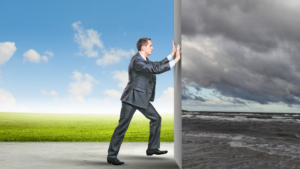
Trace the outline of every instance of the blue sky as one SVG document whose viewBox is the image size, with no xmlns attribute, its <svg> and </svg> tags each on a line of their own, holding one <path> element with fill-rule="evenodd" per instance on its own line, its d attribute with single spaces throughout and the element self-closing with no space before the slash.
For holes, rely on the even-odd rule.
<svg viewBox="0 0 300 169">
<path fill-rule="evenodd" d="M 62 113 L 119 113 L 121 106 L 120 96 L 127 82 L 127 70 L 130 59 L 137 51 L 136 46 L 137 40 L 142 37 L 148 37 L 152 39 L 154 49 L 149 59 L 153 61 L 159 61 L 171 53 L 174 30 L 174 6 L 172 0 L 158 1 L 123 1 L 119 0 L 107 1 L 36 1 L 15 1 L 0 1 L 0 14 L 1 18 L 0 29 L 0 111 L 19 112 Z M 154 104 L 160 113 L 173 113 L 173 67 L 172 70 L 157 76 L 157 86 Z"/>
</svg>

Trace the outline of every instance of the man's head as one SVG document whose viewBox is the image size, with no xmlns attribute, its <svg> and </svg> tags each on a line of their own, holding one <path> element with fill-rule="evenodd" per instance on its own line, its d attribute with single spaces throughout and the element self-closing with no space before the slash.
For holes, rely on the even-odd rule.
<svg viewBox="0 0 300 169">
<path fill-rule="evenodd" d="M 149 38 L 140 38 L 137 43 L 137 48 L 139 52 L 143 52 L 144 54 L 148 56 L 149 55 L 151 55 L 153 49 L 151 39 Z"/>
</svg>

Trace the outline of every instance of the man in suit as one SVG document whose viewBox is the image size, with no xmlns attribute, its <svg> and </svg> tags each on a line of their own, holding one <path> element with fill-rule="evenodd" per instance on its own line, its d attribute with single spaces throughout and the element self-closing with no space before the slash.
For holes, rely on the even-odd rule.
<svg viewBox="0 0 300 169">
<path fill-rule="evenodd" d="M 133 115 L 136 110 L 139 110 L 146 118 L 150 119 L 150 133 L 148 147 L 146 154 L 149 156 L 154 154 L 159 155 L 168 153 L 164 151 L 159 150 L 160 146 L 160 139 L 161 117 L 150 102 L 150 101 L 154 101 L 155 94 L 156 80 L 156 74 L 163 73 L 170 70 L 180 59 L 180 45 L 177 46 L 177 53 L 176 48 L 173 41 L 173 50 L 171 54 L 160 62 L 153 62 L 148 59 L 147 56 L 151 55 L 153 49 L 151 39 L 149 38 L 142 38 L 138 40 L 137 45 L 138 52 L 132 57 L 128 69 L 128 74 L 129 80 L 123 92 L 121 97 L 122 105 L 119 123 L 114 132 L 112 136 L 108 151 L 107 162 L 116 165 L 121 165 L 125 163 L 118 160 L 117 156 L 125 134 L 127 130 Z M 170 61 L 176 53 L 176 58 L 172 61 Z"/>
</svg>

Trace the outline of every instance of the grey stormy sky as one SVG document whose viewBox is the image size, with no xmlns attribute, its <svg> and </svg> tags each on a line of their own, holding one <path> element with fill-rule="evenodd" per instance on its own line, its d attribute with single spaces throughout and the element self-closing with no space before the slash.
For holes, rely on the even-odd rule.
<svg viewBox="0 0 300 169">
<path fill-rule="evenodd" d="M 182 67 L 183 89 L 182 93 L 183 109 L 193 110 L 254 111 L 261 111 L 300 112 L 300 14 L 300 1 L 291 0 L 190 0 L 188 1 L 182 1 L 181 17 L 182 29 Z"/>
</svg>

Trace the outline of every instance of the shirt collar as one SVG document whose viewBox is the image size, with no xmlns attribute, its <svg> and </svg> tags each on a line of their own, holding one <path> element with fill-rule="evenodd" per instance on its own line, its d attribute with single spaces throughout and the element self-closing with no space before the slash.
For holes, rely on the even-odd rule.
<svg viewBox="0 0 300 169">
<path fill-rule="evenodd" d="M 144 60 L 146 61 L 146 57 L 145 57 L 140 53 L 139 53 Z"/>
</svg>

